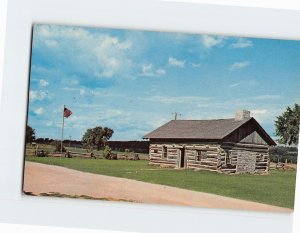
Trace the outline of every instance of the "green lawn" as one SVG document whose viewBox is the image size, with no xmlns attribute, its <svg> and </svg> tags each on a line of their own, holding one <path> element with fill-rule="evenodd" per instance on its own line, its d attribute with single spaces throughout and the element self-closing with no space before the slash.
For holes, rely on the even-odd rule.
<svg viewBox="0 0 300 233">
<path fill-rule="evenodd" d="M 149 166 L 147 161 L 106 160 L 102 159 L 98 160 L 90 159 L 70 158 L 72 159 L 64 158 L 40 157 L 26 156 L 26 160 L 42 163 L 62 166 L 81 171 L 118 177 L 122 177 L 146 182 L 167 185 L 192 190 L 210 193 L 247 200 L 289 208 L 294 208 L 294 200 L 296 175 L 296 171 L 272 171 L 267 175 L 252 175 L 248 174 L 238 175 L 229 175 L 221 174 L 205 171 L 180 170 L 160 168 Z"/>
</svg>

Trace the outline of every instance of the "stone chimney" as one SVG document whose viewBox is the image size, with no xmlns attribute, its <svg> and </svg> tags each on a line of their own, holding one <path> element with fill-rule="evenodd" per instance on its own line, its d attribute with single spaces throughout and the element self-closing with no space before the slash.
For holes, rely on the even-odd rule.
<svg viewBox="0 0 300 233">
<path fill-rule="evenodd" d="M 235 114 L 235 119 L 236 121 L 240 121 L 245 119 L 250 118 L 250 111 L 246 110 L 237 110 Z"/>
</svg>

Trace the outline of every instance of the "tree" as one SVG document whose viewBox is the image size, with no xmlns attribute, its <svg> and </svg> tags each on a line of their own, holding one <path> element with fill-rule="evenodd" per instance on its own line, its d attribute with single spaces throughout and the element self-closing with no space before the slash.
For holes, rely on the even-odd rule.
<svg viewBox="0 0 300 233">
<path fill-rule="evenodd" d="M 114 131 L 111 129 L 107 127 L 102 128 L 101 126 L 96 126 L 98 127 L 87 129 L 87 130 L 83 136 L 82 140 L 85 142 L 88 148 L 94 148 L 92 147 L 96 146 L 98 151 L 101 147 L 105 145 L 106 142 L 110 139 L 113 134 Z"/>
<path fill-rule="evenodd" d="M 285 112 L 284 112 L 279 116 L 278 116 L 276 122 L 275 120 L 276 131 L 276 135 L 280 138 L 278 141 L 279 143 L 291 145 L 292 144 L 298 144 L 299 131 L 300 117 L 300 105 L 296 104 L 295 103 L 294 108 L 288 107 L 287 108 Z"/>
<path fill-rule="evenodd" d="M 103 143 L 105 145 L 107 141 L 111 138 L 114 132 L 113 130 L 107 127 L 104 127 Z"/>
<path fill-rule="evenodd" d="M 26 143 L 30 143 L 34 141 L 35 139 L 35 128 L 34 130 L 31 126 L 27 125 L 26 128 Z"/>
</svg>

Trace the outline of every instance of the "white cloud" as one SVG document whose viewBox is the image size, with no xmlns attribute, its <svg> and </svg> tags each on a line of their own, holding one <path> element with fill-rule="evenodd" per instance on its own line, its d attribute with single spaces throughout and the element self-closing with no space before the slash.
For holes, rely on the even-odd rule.
<svg viewBox="0 0 300 233">
<path fill-rule="evenodd" d="M 79 91 L 80 95 L 82 96 L 86 94 L 86 91 L 85 90 L 81 88 Z"/>
<path fill-rule="evenodd" d="M 217 46 L 222 46 L 224 43 L 225 37 L 221 36 L 214 36 L 208 35 L 204 35 L 201 37 L 201 41 L 204 47 L 207 48 L 211 48 Z"/>
<path fill-rule="evenodd" d="M 153 65 L 151 64 L 147 65 L 143 65 L 142 68 L 142 72 L 145 76 L 146 75 L 153 72 Z"/>
<path fill-rule="evenodd" d="M 231 88 L 236 87 L 241 85 L 241 83 L 234 83 L 230 85 Z"/>
<path fill-rule="evenodd" d="M 80 86 L 76 87 L 63 87 L 60 89 L 65 91 L 72 92 L 78 92 L 78 95 L 84 96 L 83 95 L 102 97 L 104 98 L 111 97 L 109 98 L 116 97 L 122 97 L 123 95 L 118 92 L 115 93 L 110 90 L 106 90 L 100 89 L 102 90 L 94 89 L 90 89 L 83 87 Z M 100 105 L 103 107 L 104 107 L 104 105 Z"/>
<path fill-rule="evenodd" d="M 61 88 L 66 91 L 70 91 L 79 92 L 79 95 L 82 96 L 88 93 L 87 92 L 85 89 L 81 88 L 66 87 Z"/>
<path fill-rule="evenodd" d="M 67 87 L 63 87 L 62 89 L 68 91 L 80 91 L 80 89 L 78 88 Z"/>
<path fill-rule="evenodd" d="M 240 86 L 246 87 L 244 86 L 254 86 L 258 84 L 258 81 L 257 81 L 253 79 L 247 79 L 249 80 L 245 80 L 238 82 L 230 84 L 229 87 L 232 88 Z"/>
<path fill-rule="evenodd" d="M 156 72 L 158 75 L 162 75 L 166 74 L 166 71 L 163 69 L 157 69 Z"/>
<path fill-rule="evenodd" d="M 41 79 L 40 81 L 39 79 L 39 84 L 41 87 L 45 87 L 49 85 L 49 82 L 43 79 Z"/>
<path fill-rule="evenodd" d="M 79 84 L 79 80 L 68 80 L 69 83 L 73 85 L 78 85 Z"/>
<path fill-rule="evenodd" d="M 103 108 L 106 106 L 103 104 L 79 104 L 75 107 L 82 108 Z"/>
<path fill-rule="evenodd" d="M 47 97 L 47 93 L 43 91 L 30 91 L 29 94 L 29 98 L 31 102 L 37 101 L 37 100 L 41 101 L 45 99 Z"/>
<path fill-rule="evenodd" d="M 52 126 L 53 125 L 53 121 L 48 121 L 44 124 L 47 126 Z"/>
<path fill-rule="evenodd" d="M 58 42 L 54 40 L 45 40 L 44 42 L 47 47 L 52 48 L 57 48 L 58 46 Z"/>
<path fill-rule="evenodd" d="M 236 62 L 231 65 L 230 70 L 232 71 L 242 69 L 250 65 L 250 62 L 246 61 L 242 61 L 244 62 Z"/>
<path fill-rule="evenodd" d="M 195 68 L 199 68 L 203 65 L 200 63 L 192 63 L 192 67 Z"/>
<path fill-rule="evenodd" d="M 267 110 L 265 109 L 253 109 L 255 110 L 250 110 L 250 114 L 251 113 L 254 115 L 263 115 L 267 114 Z"/>
<path fill-rule="evenodd" d="M 45 110 L 41 107 L 34 110 L 34 112 L 35 114 L 40 115 L 44 114 L 45 112 Z"/>
<path fill-rule="evenodd" d="M 258 81 L 254 79 L 251 79 L 247 81 L 247 85 L 251 86 L 255 86 L 260 83 Z"/>
<path fill-rule="evenodd" d="M 277 100 L 282 98 L 281 96 L 277 95 L 263 95 L 259 96 L 253 97 L 253 99 L 258 100 Z"/>
<path fill-rule="evenodd" d="M 132 47 L 131 42 L 127 41 L 122 42 L 116 37 L 104 36 L 100 41 L 97 47 L 95 48 L 94 53 L 97 58 L 97 63 L 102 66 L 103 70 L 99 72 L 95 72 L 96 75 L 101 77 L 111 77 L 116 73 L 123 71 L 132 66 L 131 61 L 131 60 L 127 58 L 127 56 L 126 51 Z"/>
<path fill-rule="evenodd" d="M 243 48 L 252 47 L 253 45 L 252 41 L 248 39 L 242 38 L 238 38 L 236 42 L 232 43 L 230 46 L 230 48 L 235 48 L 233 49 L 239 48 Z"/>
<path fill-rule="evenodd" d="M 273 113 L 270 111 L 266 109 L 249 109 L 251 117 L 254 117 L 257 121 L 261 123 L 266 121 L 270 121 L 273 117 L 274 113 Z"/>
<path fill-rule="evenodd" d="M 145 98 L 143 99 L 149 101 L 153 102 L 157 102 L 165 104 L 180 104 L 184 103 L 188 104 L 208 102 L 211 99 L 207 97 L 195 96 L 164 96 L 158 95 L 156 96 L 152 96 L 149 98 Z"/>
<path fill-rule="evenodd" d="M 185 65 L 185 61 L 177 60 L 177 59 L 173 57 L 169 57 L 169 58 L 168 62 L 170 66 L 173 66 L 183 68 Z"/>
<path fill-rule="evenodd" d="M 153 64 L 149 64 L 147 65 L 143 65 L 142 68 L 142 73 L 139 75 L 143 76 L 147 76 L 152 77 L 165 75 L 166 73 L 166 71 L 165 70 L 161 68 L 157 69 L 154 68 Z"/>
</svg>

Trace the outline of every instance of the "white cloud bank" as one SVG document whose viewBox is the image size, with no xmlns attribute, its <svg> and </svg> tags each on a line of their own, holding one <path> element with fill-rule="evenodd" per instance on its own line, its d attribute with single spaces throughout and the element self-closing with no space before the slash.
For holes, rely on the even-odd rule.
<svg viewBox="0 0 300 233">
<path fill-rule="evenodd" d="M 80 73 L 84 73 L 97 78 L 109 78 L 115 75 L 123 73 L 126 71 L 130 71 L 133 65 L 128 50 L 130 50 L 132 46 L 132 42 L 128 39 L 121 39 L 115 36 L 112 36 L 105 33 L 93 33 L 86 29 L 78 27 L 68 27 L 52 25 L 36 25 L 34 31 L 34 38 L 36 38 L 34 46 L 42 48 L 49 48 L 49 53 L 58 54 L 60 55 L 55 58 L 59 58 L 63 62 L 67 59 L 73 58 L 71 59 L 69 68 Z M 64 50 L 63 54 L 59 53 Z"/>
</svg>

